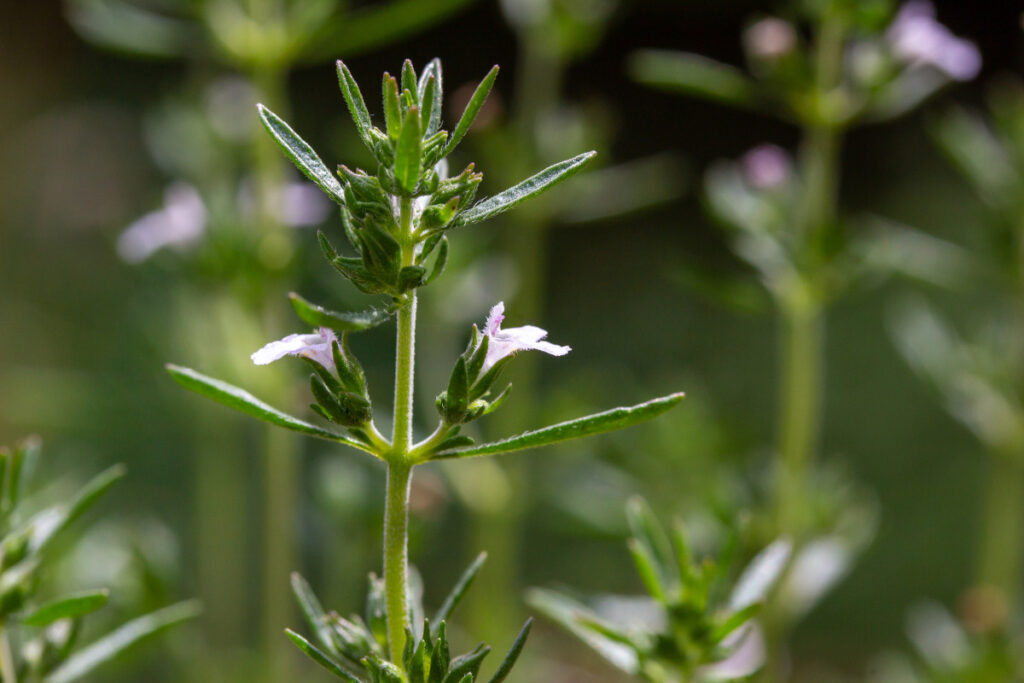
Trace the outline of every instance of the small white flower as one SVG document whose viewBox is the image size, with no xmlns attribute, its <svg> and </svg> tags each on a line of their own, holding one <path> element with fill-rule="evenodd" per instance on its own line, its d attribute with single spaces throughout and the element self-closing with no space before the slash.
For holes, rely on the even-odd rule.
<svg viewBox="0 0 1024 683">
<path fill-rule="evenodd" d="M 977 47 L 972 42 L 955 37 L 947 27 L 936 21 L 934 5 L 927 0 L 912 0 L 902 6 L 886 33 L 886 39 L 896 57 L 913 65 L 930 65 L 938 69 L 954 80 L 965 81 L 974 78 L 981 68 L 981 57 Z"/>
<path fill-rule="evenodd" d="M 556 356 L 566 355 L 572 347 L 556 345 L 543 340 L 547 335 L 546 331 L 538 327 L 530 325 L 502 330 L 500 325 L 504 319 L 504 303 L 500 302 L 491 309 L 486 321 L 484 333 L 488 339 L 488 348 L 481 374 L 485 373 L 499 361 L 521 350 L 538 350 Z"/>
<path fill-rule="evenodd" d="M 266 365 L 288 355 L 304 357 L 314 360 L 332 372 L 335 368 L 332 345 L 337 338 L 334 332 L 327 328 L 321 327 L 313 334 L 291 334 L 280 340 L 274 341 L 269 343 L 251 355 L 252 362 L 257 365 Z"/>
</svg>

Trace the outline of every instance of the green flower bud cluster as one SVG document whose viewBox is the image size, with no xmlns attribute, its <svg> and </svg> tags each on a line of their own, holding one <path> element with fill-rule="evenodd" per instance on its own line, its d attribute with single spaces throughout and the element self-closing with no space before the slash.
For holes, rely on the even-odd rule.
<svg viewBox="0 0 1024 683">
<path fill-rule="evenodd" d="M 330 342 L 334 368 L 334 373 L 312 357 L 302 357 L 313 369 L 310 379 L 311 391 L 315 400 L 311 407 L 315 412 L 328 421 L 350 428 L 350 434 L 357 436 L 362 433 L 364 441 L 368 444 L 372 443 L 368 437 L 357 428 L 367 426 L 372 417 L 372 408 L 367 389 L 364 371 L 359 361 L 349 350 L 347 342 L 347 333 L 343 332 L 340 340 L 334 339 Z"/>
</svg>

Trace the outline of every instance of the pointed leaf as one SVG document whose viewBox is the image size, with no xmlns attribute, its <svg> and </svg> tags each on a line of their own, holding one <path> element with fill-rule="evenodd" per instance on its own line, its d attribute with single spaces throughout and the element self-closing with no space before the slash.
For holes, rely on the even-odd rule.
<svg viewBox="0 0 1024 683">
<path fill-rule="evenodd" d="M 498 194 L 488 198 L 468 209 L 457 217 L 455 223 L 460 226 L 479 222 L 504 212 L 524 201 L 539 195 L 578 172 L 589 160 L 596 156 L 596 152 L 591 151 L 553 165 L 522 182 Z"/>
<path fill-rule="evenodd" d="M 459 603 L 483 566 L 487 558 L 487 552 L 481 552 L 463 573 L 445 599 L 431 621 L 432 628 L 436 628 L 443 622 L 448 620 L 452 612 Z"/>
<path fill-rule="evenodd" d="M 475 90 L 454 130 L 442 156 L 446 156 L 453 151 L 469 131 L 476 117 L 486 100 L 498 75 L 499 67 L 495 64 Z"/>
<path fill-rule="evenodd" d="M 736 630 L 751 620 L 760 610 L 763 604 L 759 603 L 751 603 L 745 607 L 731 614 L 720 624 L 713 630 L 709 637 L 710 643 L 717 644 L 723 640 Z"/>
<path fill-rule="evenodd" d="M 662 584 L 667 586 L 670 578 L 676 574 L 671 543 L 667 535 L 647 503 L 637 495 L 628 501 L 626 510 L 628 523 L 634 538 L 646 548 L 647 553 L 653 561 Z"/>
<path fill-rule="evenodd" d="M 758 100 L 756 86 L 752 80 L 737 68 L 696 54 L 662 50 L 644 50 L 632 55 L 629 64 L 629 70 L 634 79 L 649 86 L 672 91 L 680 91 L 723 103 L 745 108 L 755 106 Z"/>
<path fill-rule="evenodd" d="M 339 85 L 353 120 L 361 138 L 368 147 L 373 151 L 373 139 L 369 133 L 372 126 L 371 118 L 358 85 L 348 68 L 342 61 L 338 59 L 336 63 Z"/>
<path fill-rule="evenodd" d="M 501 683 L 507 676 L 515 664 L 522 650 L 529 635 L 533 621 L 532 617 L 528 618 L 499 667 L 491 679 L 490 683 Z"/>
<path fill-rule="evenodd" d="M 358 679 L 348 673 L 332 660 L 324 653 L 299 634 L 289 629 L 285 629 L 286 634 L 299 649 L 315 662 L 333 674 L 349 683 L 360 683 Z"/>
<path fill-rule="evenodd" d="M 102 608 L 108 602 L 109 590 L 83 592 L 53 601 L 40 607 L 22 620 L 23 624 L 34 627 L 43 627 L 61 619 L 80 617 Z"/>
<path fill-rule="evenodd" d="M 125 475 L 127 469 L 118 463 L 97 475 L 80 490 L 73 501 L 67 506 L 60 505 L 44 510 L 30 520 L 31 533 L 28 554 L 39 553 L 63 530 L 76 520 L 89 508 L 108 492 L 111 487 Z"/>
<path fill-rule="evenodd" d="M 419 181 L 422 158 L 422 135 L 418 107 L 411 107 L 407 113 L 403 122 L 401 134 L 397 143 L 394 170 L 395 179 L 407 193 L 413 193 Z"/>
<path fill-rule="evenodd" d="M 385 117 L 385 123 L 388 136 L 393 141 L 397 140 L 400 133 L 402 120 L 399 102 L 398 84 L 395 78 L 386 72 L 383 77 L 382 88 L 383 105 Z"/>
<path fill-rule="evenodd" d="M 338 332 L 355 332 L 367 330 L 384 322 L 395 314 L 396 310 L 393 306 L 382 308 L 371 308 L 365 311 L 349 312 L 334 312 L 312 303 L 293 292 L 289 294 L 292 305 L 299 318 L 313 326 L 322 327 L 327 327 Z"/>
<path fill-rule="evenodd" d="M 185 601 L 154 612 L 129 622 L 105 636 L 73 654 L 45 679 L 46 683 L 68 683 L 79 679 L 91 671 L 97 666 L 106 662 L 140 641 L 166 629 L 195 617 L 200 613 L 201 609 L 197 601 Z"/>
<path fill-rule="evenodd" d="M 268 131 L 274 138 L 299 170 L 322 189 L 331 199 L 340 204 L 344 204 L 343 188 L 338 180 L 329 170 L 310 145 L 300 138 L 291 127 L 262 104 L 257 105 L 261 120 Z"/>
<path fill-rule="evenodd" d="M 312 436 L 345 444 L 372 454 L 369 448 L 355 440 L 306 422 L 282 412 L 265 403 L 246 391 L 222 381 L 207 376 L 185 367 L 169 364 L 165 366 L 173 379 L 186 388 L 248 415 L 285 428 Z"/>
<path fill-rule="evenodd" d="M 599 621 L 598 616 L 585 606 L 572 599 L 553 591 L 542 589 L 531 589 L 526 596 L 527 603 L 546 616 L 576 636 L 619 669 L 630 674 L 636 674 L 639 661 L 638 655 L 634 649 L 584 626 L 581 620 Z"/>
<path fill-rule="evenodd" d="M 622 407 L 531 431 L 499 441 L 463 449 L 458 449 L 438 454 L 435 458 L 451 458 L 498 454 L 542 446 L 624 428 L 653 418 L 672 408 L 684 398 L 684 393 L 675 393 L 629 407 Z"/>
</svg>

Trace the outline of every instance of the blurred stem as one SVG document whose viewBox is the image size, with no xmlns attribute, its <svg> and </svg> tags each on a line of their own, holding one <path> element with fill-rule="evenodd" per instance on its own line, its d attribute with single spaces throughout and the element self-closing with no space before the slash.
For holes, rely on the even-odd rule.
<svg viewBox="0 0 1024 683">
<path fill-rule="evenodd" d="M 779 439 L 780 467 L 776 504 L 777 523 L 781 534 L 799 537 L 803 529 L 803 508 L 809 468 L 817 445 L 821 416 L 823 356 L 823 316 L 817 305 L 807 308 L 784 309 L 782 315 L 781 383 Z"/>
<path fill-rule="evenodd" d="M 1015 605 L 1020 592 L 1022 549 L 1024 541 L 1024 466 L 1019 457 L 1019 453 L 1001 453 L 992 454 L 988 459 L 989 476 L 983 514 L 983 528 L 976 571 L 976 583 L 997 587 L 1002 593 L 1007 605 Z"/>
<path fill-rule="evenodd" d="M 292 604 L 287 588 L 289 573 L 299 565 L 294 532 L 298 501 L 297 488 L 299 476 L 298 442 L 294 435 L 269 427 L 266 433 L 264 460 L 262 591 L 262 650 L 272 664 L 271 680 L 287 680 L 291 678 L 288 665 L 290 650 L 281 635 L 283 625 L 291 622 Z M 267 270 L 280 269 L 289 259 L 271 253 L 274 249 L 289 251 L 288 235 L 276 217 L 274 203 L 276 190 L 285 179 L 286 161 L 269 137 L 260 130 L 256 134 L 254 157 L 258 203 L 257 227 L 260 237 L 259 256 Z M 281 115 L 287 117 L 286 72 L 283 68 L 262 64 L 253 66 L 250 76 L 261 100 Z M 261 294 L 263 298 L 263 323 L 267 329 L 277 329 L 280 307 Z M 261 13 L 275 11 L 276 2 L 263 2 L 258 9 Z"/>
<path fill-rule="evenodd" d="M 0 674 L 5 683 L 17 683 L 17 679 L 16 668 L 11 649 L 7 631 L 6 624 L 0 624 Z"/>
<path fill-rule="evenodd" d="M 386 612 L 390 661 L 398 666 L 402 665 L 406 628 L 410 625 L 407 588 L 408 582 L 408 512 L 412 465 L 409 458 L 412 443 L 413 404 L 415 357 L 415 332 L 417 301 L 416 292 L 413 288 L 407 302 L 399 309 L 397 318 L 394 414 L 392 449 L 386 456 L 388 464 L 384 533 L 384 569 Z M 402 197 L 400 205 L 401 237 L 407 241 L 414 231 L 412 198 Z M 413 264 L 415 255 L 413 244 L 402 244 L 402 267 Z"/>
</svg>

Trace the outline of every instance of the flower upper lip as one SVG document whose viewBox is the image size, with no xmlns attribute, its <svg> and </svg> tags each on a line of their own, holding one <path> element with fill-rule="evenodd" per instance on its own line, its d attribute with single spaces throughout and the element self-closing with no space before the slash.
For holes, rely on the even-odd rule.
<svg viewBox="0 0 1024 683">
<path fill-rule="evenodd" d="M 501 360 L 521 350 L 538 350 L 556 356 L 566 355 L 572 347 L 553 344 L 544 340 L 547 335 L 546 331 L 538 327 L 529 325 L 501 330 L 501 324 L 504 319 L 504 302 L 498 302 L 490 311 L 485 324 L 484 332 L 488 339 L 487 353 L 481 370 L 483 374 Z"/>
</svg>

